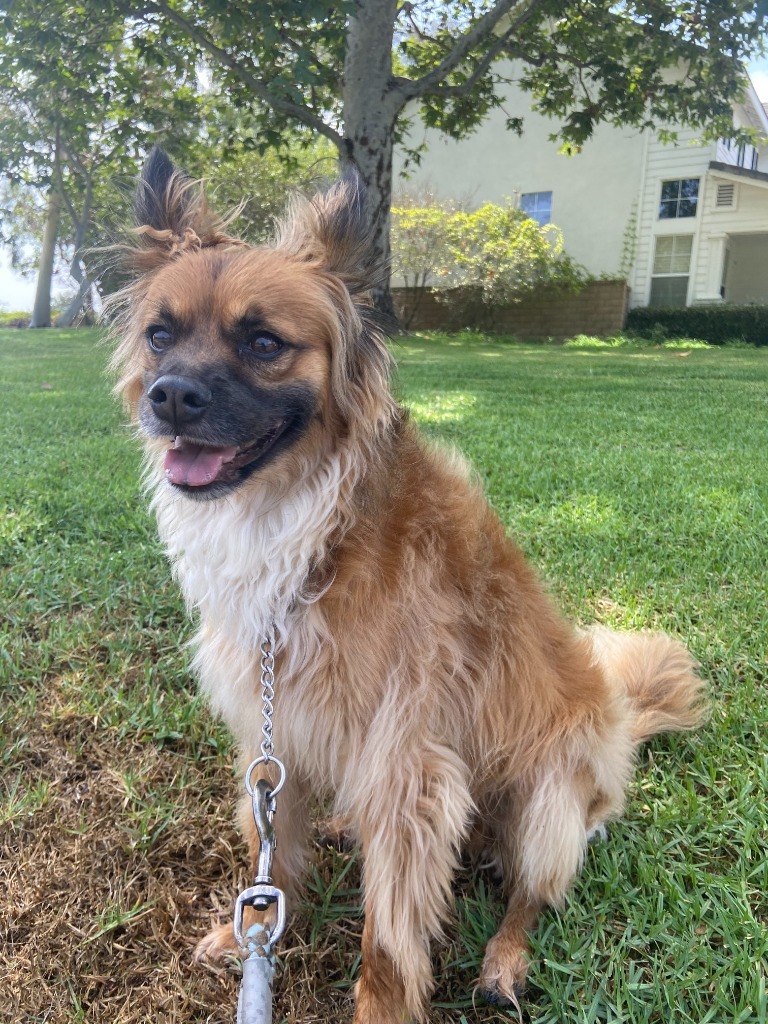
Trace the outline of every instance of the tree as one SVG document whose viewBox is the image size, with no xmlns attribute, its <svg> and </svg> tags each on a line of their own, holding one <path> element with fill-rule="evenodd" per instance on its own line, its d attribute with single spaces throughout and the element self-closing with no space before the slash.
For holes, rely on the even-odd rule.
<svg viewBox="0 0 768 1024">
<path fill-rule="evenodd" d="M 43 53 L 66 61 L 69 76 L 90 105 L 105 89 L 93 63 L 94 47 L 121 47 L 116 70 L 133 65 L 171 85 L 194 82 L 200 68 L 206 65 L 230 102 L 254 121 L 254 144 L 262 149 L 283 147 L 301 125 L 300 139 L 322 136 L 335 146 L 342 169 L 354 167 L 367 185 L 366 211 L 376 249 L 383 263 L 388 261 L 393 148 L 415 116 L 457 138 L 472 131 L 492 107 L 501 105 L 511 57 L 524 67 L 520 83 L 531 93 L 533 107 L 553 117 L 553 128 L 566 146 L 582 146 L 599 121 L 640 126 L 681 123 L 695 126 L 710 135 L 733 135 L 731 103 L 743 88 L 743 59 L 761 47 L 765 0 L 591 0 L 342 0 L 333 6 L 321 0 L 131 0 L 83 0 L 77 7 L 64 0 L 32 0 L 6 16 L 5 60 L 16 60 L 7 34 L 20 22 L 32 44 L 26 48 L 26 74 L 35 74 L 35 30 Z M 136 105 L 128 91 L 118 87 L 135 115 Z M 522 121 L 511 119 L 508 128 L 522 131 Z"/>
<path fill-rule="evenodd" d="M 125 19 L 103 8 L 91 10 L 31 0 L 2 12 L 4 33 L 0 40 L 0 169 L 12 191 L 34 190 L 43 196 L 46 213 L 38 266 L 37 287 L 31 326 L 45 327 L 51 324 L 51 280 L 58 246 L 69 250 L 69 273 L 78 285 L 77 293 L 59 323 L 70 324 L 95 279 L 85 264 L 84 248 L 98 216 L 98 198 L 104 199 L 103 180 L 134 176 L 142 150 L 157 133 L 166 133 L 190 123 L 199 104 L 195 82 L 170 80 L 160 70 L 143 62 L 126 29 Z M 22 213 L 21 222 L 8 217 L 13 205 L 4 213 L 3 238 L 30 226 L 28 201 L 14 207 Z"/>
<path fill-rule="evenodd" d="M 456 138 L 473 130 L 491 108 L 501 104 L 507 58 L 516 58 L 525 68 L 521 84 L 530 91 L 534 107 L 558 120 L 556 133 L 566 146 L 582 146 L 599 121 L 640 126 L 683 122 L 715 135 L 732 135 L 731 102 L 743 89 L 743 60 L 760 46 L 765 4 L 754 0 L 629 0 L 620 4 L 606 0 L 346 0 L 331 6 L 324 0 L 227 0 L 129 0 L 119 9 L 132 19 L 143 55 L 180 73 L 203 61 L 213 68 L 235 105 L 254 108 L 261 146 L 280 145 L 298 123 L 334 143 L 342 169 L 354 166 L 367 185 L 366 209 L 376 250 L 384 262 L 388 259 L 393 146 L 401 138 L 408 119 L 418 115 Z M 508 126 L 517 132 L 524 126 L 515 119 Z"/>
</svg>

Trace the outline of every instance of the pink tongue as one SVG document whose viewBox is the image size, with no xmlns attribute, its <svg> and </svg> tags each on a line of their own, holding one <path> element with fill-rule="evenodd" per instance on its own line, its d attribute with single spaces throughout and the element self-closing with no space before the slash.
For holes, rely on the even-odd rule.
<svg viewBox="0 0 768 1024">
<path fill-rule="evenodd" d="M 177 438 L 173 447 L 166 452 L 164 466 L 165 474 L 173 484 L 190 486 L 194 487 L 207 485 L 216 479 L 224 463 L 231 461 L 237 453 L 237 447 L 225 447 L 217 448 L 197 445 Z"/>
</svg>

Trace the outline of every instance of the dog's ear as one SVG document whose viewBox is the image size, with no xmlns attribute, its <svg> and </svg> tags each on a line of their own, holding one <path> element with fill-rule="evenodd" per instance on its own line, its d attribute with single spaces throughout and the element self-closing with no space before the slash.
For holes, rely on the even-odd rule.
<svg viewBox="0 0 768 1024">
<path fill-rule="evenodd" d="M 315 268 L 323 274 L 337 314 L 332 373 L 332 390 L 336 404 L 351 432 L 359 431 L 366 435 L 385 428 L 394 414 L 394 405 L 389 388 L 390 356 L 384 337 L 384 325 L 373 307 L 370 291 L 382 278 L 382 264 L 375 257 L 369 229 L 364 215 L 365 191 L 358 175 L 348 175 L 327 190 L 311 199 L 295 198 L 279 228 L 275 244 L 278 250 Z"/>
<path fill-rule="evenodd" d="M 135 218 L 137 226 L 147 226 L 159 231 L 169 229 L 180 228 L 183 210 L 189 205 L 189 188 L 192 183 L 190 178 L 175 166 L 173 162 L 159 145 L 155 145 L 150 152 L 143 166 L 137 187 L 135 199 Z"/>
<path fill-rule="evenodd" d="M 381 263 L 375 258 L 371 234 L 364 216 L 366 194 L 362 181 L 356 173 L 349 173 L 324 193 L 320 193 L 309 200 L 299 197 L 295 198 L 278 228 L 276 247 L 294 257 L 313 264 L 342 280 L 353 296 L 369 291 L 382 277 Z"/>
<path fill-rule="evenodd" d="M 143 167 L 135 195 L 135 215 L 138 234 L 147 248 L 159 250 L 164 256 L 173 255 L 187 248 L 200 248 L 234 241 L 225 232 L 225 222 L 210 209 L 200 186 L 183 171 L 177 168 L 161 147 L 155 145 L 151 151 Z"/>
</svg>

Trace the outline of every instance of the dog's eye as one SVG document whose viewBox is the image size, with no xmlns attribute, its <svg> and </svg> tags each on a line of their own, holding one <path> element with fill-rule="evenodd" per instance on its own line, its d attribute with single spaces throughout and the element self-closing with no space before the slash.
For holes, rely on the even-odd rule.
<svg viewBox="0 0 768 1024">
<path fill-rule="evenodd" d="M 283 342 L 275 336 L 267 333 L 260 332 L 251 336 L 242 347 L 249 353 L 263 359 L 268 359 L 278 354 L 284 347 Z"/>
<path fill-rule="evenodd" d="M 161 328 L 154 327 L 149 329 L 148 334 L 149 344 L 152 350 L 159 353 L 165 351 L 172 343 L 172 337 L 169 332 Z"/>
</svg>

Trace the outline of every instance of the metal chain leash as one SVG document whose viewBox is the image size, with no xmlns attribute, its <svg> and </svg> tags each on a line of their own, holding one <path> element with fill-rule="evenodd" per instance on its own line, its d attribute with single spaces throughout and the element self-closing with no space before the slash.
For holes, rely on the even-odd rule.
<svg viewBox="0 0 768 1024">
<path fill-rule="evenodd" d="M 245 777 L 245 786 L 252 799 L 253 816 L 260 842 L 258 865 L 254 885 L 240 893 L 235 904 L 234 933 L 238 945 L 247 956 L 243 963 L 243 973 L 238 1003 L 237 1024 L 272 1024 L 272 988 L 275 960 L 273 947 L 284 931 L 286 922 L 286 903 L 284 893 L 272 884 L 272 862 L 276 841 L 273 819 L 276 808 L 276 796 L 284 785 L 286 776 L 284 765 L 275 757 L 272 739 L 272 719 L 275 698 L 274 673 L 275 631 L 273 627 L 261 642 L 261 674 L 263 714 L 261 755 L 249 765 Z M 274 905 L 276 917 L 273 923 L 262 920 L 254 924 L 243 934 L 244 907 L 249 906 L 262 913 Z M 254 786 L 251 782 L 252 773 L 260 765 L 275 764 L 281 773 L 275 787 L 266 779 L 258 779 Z"/>
<path fill-rule="evenodd" d="M 273 733 L 272 720 L 275 694 L 274 685 L 274 649 L 275 637 L 274 628 L 264 637 L 261 644 L 261 671 L 262 699 L 263 703 L 262 714 L 264 721 L 262 727 L 263 739 L 261 745 L 261 753 L 266 763 L 271 760 L 273 752 L 272 731 Z"/>
</svg>

